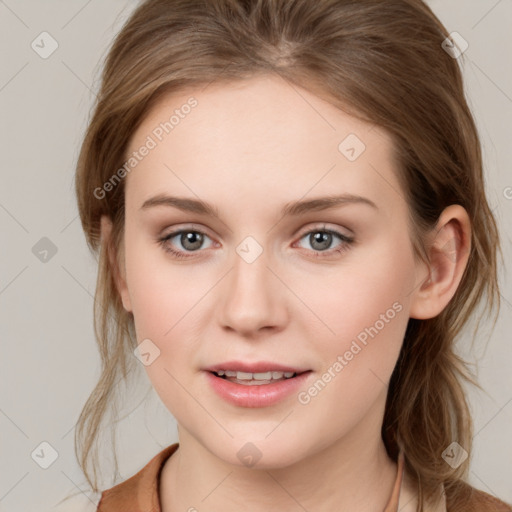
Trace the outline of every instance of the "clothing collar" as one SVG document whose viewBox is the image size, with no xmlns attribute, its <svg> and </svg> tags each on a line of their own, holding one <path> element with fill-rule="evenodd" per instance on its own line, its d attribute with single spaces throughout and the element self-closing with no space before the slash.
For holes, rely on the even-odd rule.
<svg viewBox="0 0 512 512">
<path fill-rule="evenodd" d="M 97 512 L 161 512 L 159 494 L 160 474 L 166 461 L 179 447 L 179 443 L 174 443 L 163 450 L 151 459 L 149 463 L 145 466 L 137 473 L 128 479 L 102 493 L 100 501 L 98 505 Z"/>
</svg>

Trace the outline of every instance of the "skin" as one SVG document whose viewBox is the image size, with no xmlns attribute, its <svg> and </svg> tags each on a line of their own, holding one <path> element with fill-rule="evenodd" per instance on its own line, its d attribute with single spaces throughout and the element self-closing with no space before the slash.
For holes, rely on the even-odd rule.
<svg viewBox="0 0 512 512">
<path fill-rule="evenodd" d="M 272 76 L 261 76 L 243 82 L 216 84 L 164 97 L 148 115 L 130 140 L 129 153 L 140 147 L 154 128 L 193 95 L 199 103 L 126 177 L 125 255 L 118 268 L 117 284 L 125 309 L 134 315 L 138 343 L 149 337 L 161 353 L 145 370 L 153 386 L 178 423 L 180 448 L 165 464 L 161 477 L 160 497 L 163 512 L 195 509 L 227 512 L 245 510 L 381 511 L 389 499 L 398 467 L 387 455 L 380 433 L 388 383 L 398 356 L 409 317 L 430 318 L 440 313 L 455 293 L 467 261 L 471 227 L 464 208 L 454 205 L 444 211 L 429 238 L 430 268 L 414 257 L 408 219 L 408 207 L 397 178 L 390 139 L 386 133 L 347 114 L 309 92 Z M 402 309 L 306 406 L 298 402 L 296 394 L 275 405 L 261 408 L 236 407 L 224 401 L 209 387 L 202 368 L 231 359 L 267 360 L 313 370 L 305 390 L 324 374 L 364 328 L 372 326 L 396 302 Z M 279 213 L 285 203 L 333 194 L 349 193 L 371 199 L 378 209 L 357 203 L 287 218 Z M 220 219 L 165 206 L 140 209 L 145 200 L 162 193 L 204 200 L 218 207 Z M 166 243 L 192 257 L 178 261 L 156 239 L 178 229 L 201 229 L 207 235 L 199 250 L 182 245 L 179 235 Z M 324 252 L 308 233 L 323 226 L 355 239 L 341 254 L 333 251 L 346 243 L 334 236 Z M 366 150 L 352 163 L 337 149 L 341 141 L 351 132 L 364 142 Z M 249 235 L 264 249 L 261 255 L 250 265 L 236 253 L 236 247 Z M 254 467 L 245 467 L 236 454 L 247 442 L 255 444 L 263 455 Z M 415 498 L 407 474 L 400 501 L 401 511 L 415 510 Z M 102 218 L 102 234 L 107 242 L 111 226 L 108 218 Z"/>
</svg>

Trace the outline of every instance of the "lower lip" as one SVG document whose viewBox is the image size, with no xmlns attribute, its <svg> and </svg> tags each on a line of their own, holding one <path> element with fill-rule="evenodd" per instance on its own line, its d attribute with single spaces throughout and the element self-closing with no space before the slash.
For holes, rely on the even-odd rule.
<svg viewBox="0 0 512 512">
<path fill-rule="evenodd" d="M 237 406 L 253 408 L 270 406 L 284 399 L 297 391 L 303 385 L 312 372 L 308 371 L 289 379 L 285 379 L 274 383 L 258 385 L 248 385 L 238 384 L 216 376 L 213 372 L 206 371 L 208 381 L 217 394 L 228 402 Z"/>
</svg>

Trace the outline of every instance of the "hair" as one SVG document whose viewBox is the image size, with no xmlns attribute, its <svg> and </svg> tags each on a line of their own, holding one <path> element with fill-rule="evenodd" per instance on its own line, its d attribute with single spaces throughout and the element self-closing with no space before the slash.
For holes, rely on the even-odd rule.
<svg viewBox="0 0 512 512">
<path fill-rule="evenodd" d="M 124 179 L 101 199 L 94 191 L 107 182 L 124 163 L 130 139 L 147 114 L 164 95 L 215 82 L 226 83 L 272 73 L 327 100 L 344 111 L 384 129 L 393 139 L 397 172 L 410 212 L 411 238 L 416 256 L 428 262 L 427 237 L 445 207 L 456 203 L 467 210 L 472 226 L 469 260 L 454 297 L 438 317 L 426 320 L 409 319 L 398 361 L 391 376 L 381 434 L 389 456 L 396 460 L 400 449 L 404 452 L 406 468 L 418 489 L 421 511 L 443 483 L 448 503 L 464 506 L 471 453 L 473 426 L 463 386 L 468 381 L 481 389 L 467 363 L 455 351 L 455 339 L 482 304 L 474 336 L 483 317 L 495 309 L 494 326 L 500 306 L 496 258 L 501 251 L 496 223 L 486 199 L 479 136 L 465 97 L 459 61 L 443 50 L 442 43 L 450 34 L 422 0 L 147 0 L 137 7 L 116 37 L 104 61 L 98 97 L 80 151 L 76 172 L 76 192 L 80 217 L 89 248 L 99 258 L 94 310 L 94 328 L 102 363 L 101 374 L 80 415 L 75 434 L 75 451 L 90 486 L 97 492 L 97 452 L 93 451 L 107 410 L 116 402 L 117 382 L 126 378 L 134 363 L 133 351 L 137 344 L 132 313 L 125 311 L 115 284 L 116 270 L 123 258 L 124 200 Z M 455 440 L 470 454 L 468 459 L 454 470 L 440 455 Z M 113 223 L 108 243 L 101 242 L 101 216 L 106 215 Z M 93 475 L 87 468 L 92 459 Z"/>
</svg>

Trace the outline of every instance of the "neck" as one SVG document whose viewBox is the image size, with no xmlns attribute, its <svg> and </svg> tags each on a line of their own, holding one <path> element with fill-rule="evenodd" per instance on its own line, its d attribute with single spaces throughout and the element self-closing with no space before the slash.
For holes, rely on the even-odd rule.
<svg viewBox="0 0 512 512">
<path fill-rule="evenodd" d="M 367 417 L 344 436 L 328 446 L 312 445 L 307 455 L 299 461 L 288 466 L 265 469 L 250 468 L 229 464 L 216 456 L 186 431 L 180 429 L 180 447 L 168 460 L 161 473 L 160 498 L 163 512 L 174 512 L 178 510 L 199 510 L 205 507 L 213 511 L 234 512 L 244 508 L 256 512 L 265 512 L 271 509 L 296 510 L 302 509 L 318 512 L 330 512 L 334 510 L 341 512 L 368 512 L 383 511 L 390 497 L 397 473 L 397 465 L 388 456 L 380 434 L 380 422 L 371 417 Z"/>
</svg>

